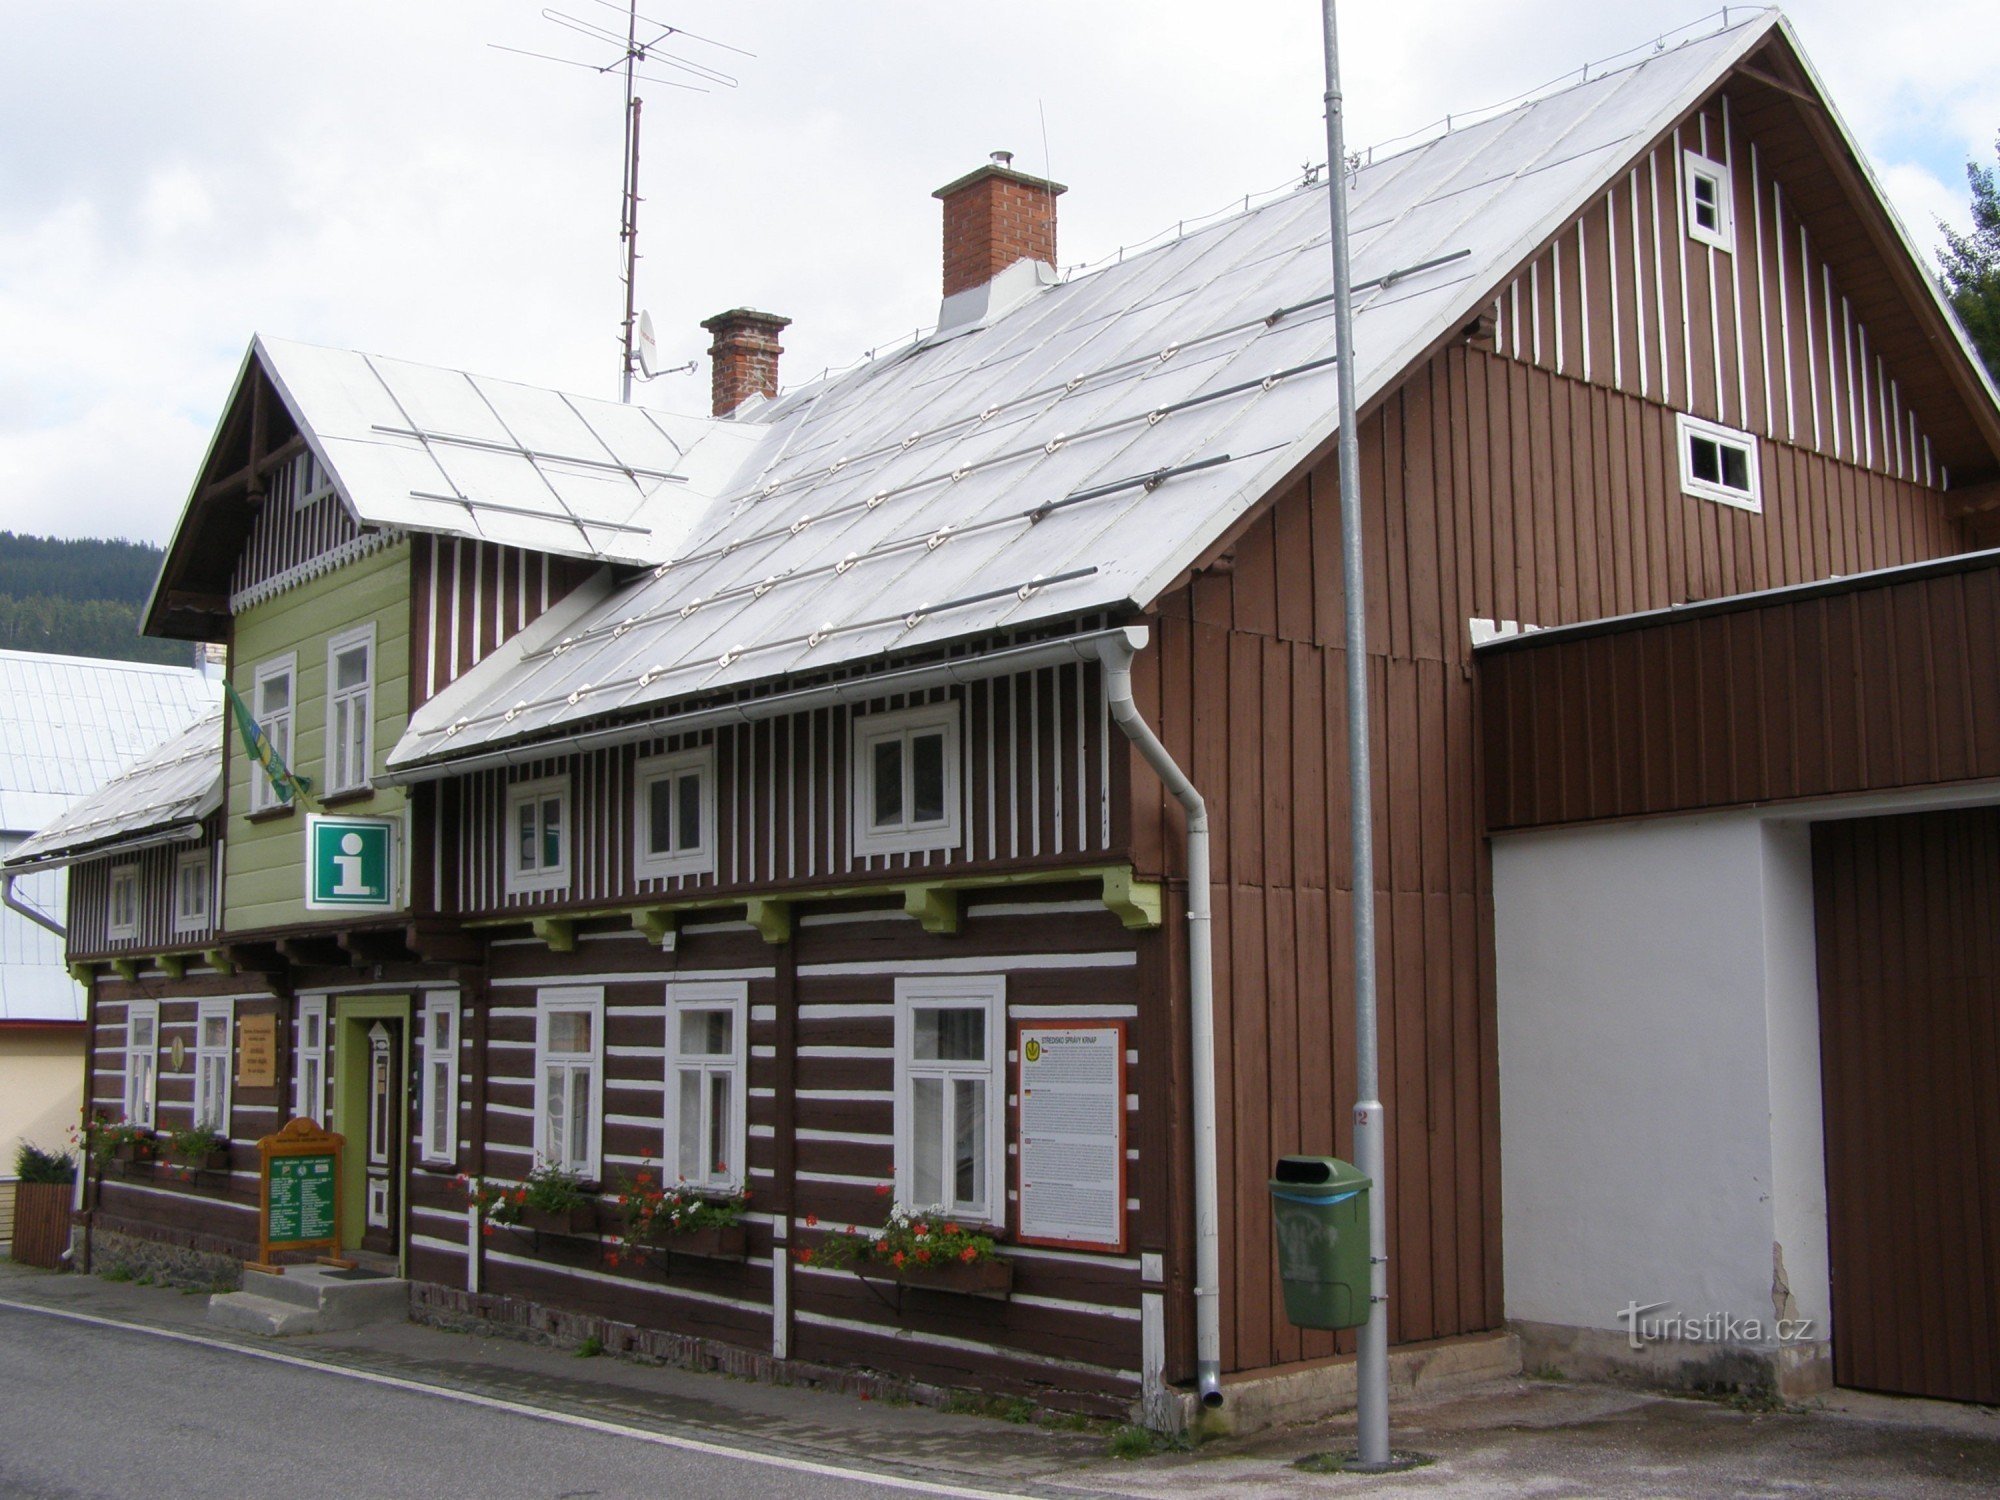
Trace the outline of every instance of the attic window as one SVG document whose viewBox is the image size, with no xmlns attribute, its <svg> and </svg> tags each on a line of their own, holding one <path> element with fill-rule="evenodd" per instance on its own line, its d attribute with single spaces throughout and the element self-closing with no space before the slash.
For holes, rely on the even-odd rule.
<svg viewBox="0 0 2000 1500">
<path fill-rule="evenodd" d="M 335 490 L 330 474 L 311 450 L 307 448 L 271 474 L 269 495 L 272 501 L 288 501 L 295 512 L 304 511 Z"/>
<path fill-rule="evenodd" d="M 1734 252 L 1734 238 L 1730 168 L 1690 150 L 1683 153 L 1688 234 L 1693 239 L 1724 252 Z"/>
<path fill-rule="evenodd" d="M 1680 413 L 1677 420 L 1683 493 L 1760 513 L 1762 509 L 1756 437 Z"/>
</svg>

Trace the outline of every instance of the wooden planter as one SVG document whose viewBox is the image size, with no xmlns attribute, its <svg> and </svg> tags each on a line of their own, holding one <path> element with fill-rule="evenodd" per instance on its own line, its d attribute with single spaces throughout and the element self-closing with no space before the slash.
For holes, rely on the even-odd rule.
<svg viewBox="0 0 2000 1500">
<path fill-rule="evenodd" d="M 908 1260 L 900 1269 L 882 1260 L 862 1259 L 852 1263 L 854 1272 L 865 1279 L 896 1283 L 902 1287 L 1000 1299 L 1010 1296 L 1014 1272 L 1013 1264 L 1003 1257 L 983 1261 L 923 1264 Z"/>
<path fill-rule="evenodd" d="M 149 1141 L 128 1141 L 119 1143 L 112 1148 L 111 1159 L 122 1166 L 149 1165 L 156 1159 L 157 1149 L 154 1143 Z"/>
<path fill-rule="evenodd" d="M 669 1254 L 719 1260 L 744 1260 L 747 1256 L 747 1230 L 741 1223 L 730 1225 L 715 1225 L 661 1235 L 649 1242 L 649 1247 Z"/>
<path fill-rule="evenodd" d="M 62 1253 L 68 1248 L 71 1207 L 74 1187 L 66 1183 L 24 1183 L 16 1184 L 15 1212 L 11 1256 L 18 1263 L 49 1269 L 60 1269 Z"/>
<path fill-rule="evenodd" d="M 540 1233 L 585 1237 L 597 1235 L 598 1229 L 598 1210 L 595 1202 L 586 1202 L 566 1210 L 553 1212 L 524 1205 L 519 1208 L 518 1226 Z"/>
<path fill-rule="evenodd" d="M 176 1167 L 199 1172 L 227 1173 L 231 1167 L 231 1153 L 227 1148 L 208 1152 L 196 1158 L 171 1158 Z"/>
</svg>

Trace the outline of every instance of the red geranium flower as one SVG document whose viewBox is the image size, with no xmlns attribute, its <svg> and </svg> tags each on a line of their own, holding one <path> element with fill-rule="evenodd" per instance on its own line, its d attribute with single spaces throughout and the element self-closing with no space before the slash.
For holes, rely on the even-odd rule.
<svg viewBox="0 0 2000 1500">
<path fill-rule="evenodd" d="M 804 1219 L 804 1224 L 808 1227 L 816 1227 L 819 1222 L 815 1214 L 808 1213 Z"/>
<path fill-rule="evenodd" d="M 962 1262 L 969 1263 L 977 1258 L 977 1251 L 976 1247 L 968 1245 L 960 1253 L 959 1258 Z"/>
<path fill-rule="evenodd" d="M 899 1268 L 905 1263 L 906 1256 L 898 1250 L 891 1258 L 892 1264 Z"/>
<path fill-rule="evenodd" d="M 884 1183 L 876 1186 L 873 1191 L 875 1195 L 879 1197 L 889 1195 L 893 1190 L 893 1185 L 889 1183 Z"/>
<path fill-rule="evenodd" d="M 915 1253 L 915 1257 L 919 1263 L 927 1264 L 930 1260 L 931 1254 L 928 1249 L 918 1249 Z"/>
</svg>

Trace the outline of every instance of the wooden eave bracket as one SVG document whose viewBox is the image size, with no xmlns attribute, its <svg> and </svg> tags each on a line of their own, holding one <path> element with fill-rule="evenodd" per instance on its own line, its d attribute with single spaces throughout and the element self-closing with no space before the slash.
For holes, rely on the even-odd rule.
<svg viewBox="0 0 2000 1500">
<path fill-rule="evenodd" d="M 88 962 L 75 962 L 68 965 L 68 971 L 73 981 L 87 989 L 92 985 L 96 970 L 96 965 Z"/>
<path fill-rule="evenodd" d="M 1161 925 L 1163 905 L 1162 886 L 1157 882 L 1137 880 L 1129 868 L 1117 868 L 1105 872 L 1102 878 L 1102 897 L 1105 907 L 1119 917 L 1126 929 L 1141 930 L 1155 929 Z"/>
<path fill-rule="evenodd" d="M 669 952 L 675 951 L 680 915 L 672 909 L 661 907 L 648 907 L 631 912 L 631 925 L 650 942 Z"/>
<path fill-rule="evenodd" d="M 412 922 L 405 927 L 403 945 L 422 962 L 481 967 L 485 962 L 485 944 L 477 936 L 456 927 L 423 922 Z"/>
<path fill-rule="evenodd" d="M 958 890 L 933 884 L 913 884 L 903 887 L 904 909 L 911 916 L 917 919 L 926 933 L 955 936 L 961 929 L 961 911 Z"/>
<path fill-rule="evenodd" d="M 168 978 L 179 979 L 185 976 L 187 965 L 187 954 L 166 954 L 155 957 L 155 964 Z"/>
<path fill-rule="evenodd" d="M 121 978 L 128 982 L 136 982 L 140 969 L 139 960 L 132 958 L 118 958 L 111 961 L 111 968 Z"/>
<path fill-rule="evenodd" d="M 534 937 L 544 943 L 552 952 L 567 953 L 575 950 L 575 926 L 572 920 L 559 917 L 534 918 L 531 923 L 531 930 Z"/>
<path fill-rule="evenodd" d="M 791 934 L 791 902 L 762 898 L 753 898 L 745 902 L 745 918 L 768 944 L 780 944 L 789 941 Z"/>
<path fill-rule="evenodd" d="M 202 956 L 205 964 L 218 973 L 224 975 L 234 975 L 237 970 L 237 963 L 230 950 L 219 947 L 205 950 Z"/>
</svg>

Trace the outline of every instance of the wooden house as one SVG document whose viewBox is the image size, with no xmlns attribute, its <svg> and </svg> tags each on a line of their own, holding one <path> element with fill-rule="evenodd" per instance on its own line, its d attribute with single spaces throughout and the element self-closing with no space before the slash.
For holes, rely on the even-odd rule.
<svg viewBox="0 0 2000 1500">
<path fill-rule="evenodd" d="M 427 1315 L 555 1324 L 728 1369 L 855 1369 L 1175 1422 L 1194 1392 L 1231 1398 L 1282 1367 L 1322 1369 L 1344 1346 L 1283 1319 L 1264 1182 L 1277 1154 L 1349 1150 L 1353 1060 L 1328 205 L 1318 181 L 1081 277 L 1055 272 L 1055 185 L 995 162 L 944 188 L 946 282 L 938 329 L 843 375 L 779 392 L 781 318 L 741 308 L 714 319 L 715 413 L 690 419 L 333 350 L 255 343 L 162 574 L 148 628 L 232 639 L 231 680 L 328 806 L 394 826 L 395 892 L 374 916 L 307 908 L 306 828 L 232 740 L 212 746 L 208 823 L 137 811 L 121 835 L 217 861 L 223 902 L 201 931 L 104 925 L 118 855 L 79 852 L 70 955 L 93 974 L 93 1105 L 168 1121 L 219 1109 L 238 1152 L 226 1179 L 106 1181 L 97 1230 L 241 1257 L 254 1223 L 247 1143 L 293 1112 L 329 1115 L 368 1161 L 349 1184 L 358 1247 L 395 1257 Z M 1351 178 L 1377 811 L 1392 1339 L 1406 1345 L 1502 1330 L 1518 1295 L 1502 1106 L 1512 1064 L 1494 906 L 1495 744 L 1542 744 L 1533 713 L 1495 742 L 1476 642 L 1949 556 L 1967 549 L 2000 457 L 1997 403 L 1781 19 L 1768 12 L 1355 167 Z M 520 1181 L 539 1161 L 568 1167 L 610 1192 L 642 1170 L 751 1194 L 743 1256 L 612 1264 L 588 1237 L 478 1232 L 458 1177 Z M 832 1229 L 879 1226 L 889 1203 L 935 1207 L 999 1236 L 1008 1286 L 882 1285 L 808 1259 Z M 249 1014 L 279 1018 L 281 1079 L 204 1102 L 202 1063 Z M 1566 1302 L 1535 1336 L 1619 1326 Z M 1190 833 L 1206 826 L 1208 879 L 1189 892 Z M 1560 1132 L 1535 1144 L 1553 1174 L 1568 1147 Z M 1041 1058 L 1089 1059 L 1039 1085 Z M 1537 773 L 1567 788 L 1562 750 Z"/>
</svg>

